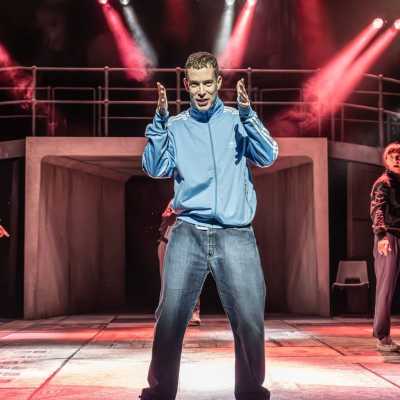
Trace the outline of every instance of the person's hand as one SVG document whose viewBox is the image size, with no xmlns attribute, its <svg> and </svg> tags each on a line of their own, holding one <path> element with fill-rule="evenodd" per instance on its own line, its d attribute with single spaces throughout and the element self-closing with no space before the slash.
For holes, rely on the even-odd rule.
<svg viewBox="0 0 400 400">
<path fill-rule="evenodd" d="M 245 87 L 244 78 L 241 78 L 237 83 L 236 88 L 237 94 L 237 98 L 238 102 L 241 107 L 249 107 L 250 105 L 250 100 Z"/>
<path fill-rule="evenodd" d="M 378 253 L 381 255 L 387 256 L 389 252 L 391 252 L 392 251 L 389 240 L 386 237 L 378 241 L 377 246 Z"/>
<path fill-rule="evenodd" d="M 4 227 L 0 225 L 0 238 L 4 237 L 4 236 L 8 238 L 9 237 L 10 237 L 9 233 L 6 231 Z"/>
<path fill-rule="evenodd" d="M 167 115 L 168 111 L 168 103 L 166 91 L 165 87 L 159 82 L 157 82 L 158 98 L 157 111 L 162 115 Z"/>
</svg>

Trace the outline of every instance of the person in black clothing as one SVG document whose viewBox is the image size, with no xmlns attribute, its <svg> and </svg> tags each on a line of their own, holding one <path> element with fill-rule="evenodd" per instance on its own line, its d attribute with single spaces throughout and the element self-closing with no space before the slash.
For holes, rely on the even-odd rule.
<svg viewBox="0 0 400 400">
<path fill-rule="evenodd" d="M 373 224 L 373 230 L 375 238 L 374 245 L 374 264 L 376 279 L 376 297 L 373 335 L 378 339 L 377 350 L 391 352 L 400 350 L 400 346 L 393 341 L 390 335 L 392 301 L 400 269 L 400 142 L 388 144 L 383 155 L 383 162 L 386 168 L 385 172 L 377 179 L 372 188 L 371 197 L 370 212 Z"/>
</svg>

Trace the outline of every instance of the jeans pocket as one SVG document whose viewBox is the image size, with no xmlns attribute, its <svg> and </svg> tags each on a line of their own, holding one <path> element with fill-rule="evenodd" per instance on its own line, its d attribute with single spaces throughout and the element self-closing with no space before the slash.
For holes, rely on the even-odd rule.
<svg viewBox="0 0 400 400">
<path fill-rule="evenodd" d="M 184 221 L 180 219 L 177 219 L 172 227 L 173 231 L 174 230 L 180 226 L 184 223 Z"/>
</svg>

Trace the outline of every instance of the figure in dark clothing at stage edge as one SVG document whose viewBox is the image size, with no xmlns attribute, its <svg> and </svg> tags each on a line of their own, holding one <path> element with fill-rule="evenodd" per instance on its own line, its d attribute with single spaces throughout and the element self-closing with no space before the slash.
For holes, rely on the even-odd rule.
<svg viewBox="0 0 400 400">
<path fill-rule="evenodd" d="M 373 334 L 378 340 L 377 345 L 378 350 L 390 352 L 400 350 L 399 345 L 394 342 L 390 336 L 392 299 L 395 291 L 400 269 L 400 143 L 391 143 L 384 149 L 383 160 L 386 170 L 374 183 L 371 194 L 371 205 L 370 210 L 373 223 L 373 229 L 375 237 L 374 246 L 375 271 L 376 279 L 376 298 Z"/>
<path fill-rule="evenodd" d="M 148 376 L 149 388 L 144 388 L 140 397 L 144 400 L 174 400 L 177 392 L 183 337 L 206 276 L 211 273 L 215 281 L 222 304 L 232 327 L 235 343 L 235 397 L 240 400 L 269 399 L 269 391 L 262 386 L 265 375 L 264 327 L 265 283 L 254 233 L 251 225 L 256 209 L 256 197 L 249 164 L 267 168 L 278 157 L 278 147 L 251 107 L 249 98 L 242 79 L 237 82 L 238 109 L 225 106 L 218 95 L 222 80 L 216 58 L 210 53 L 194 53 L 188 57 L 185 67 L 185 87 L 190 96 L 191 105 L 189 109 L 174 117 L 169 117 L 165 87 L 158 82 L 158 105 L 153 122 L 147 127 L 146 134 L 148 141 L 143 154 L 143 168 L 152 177 L 174 177 L 174 195 L 172 206 L 177 214 L 177 221 L 173 226 L 165 257 L 160 301 L 156 313 L 157 318 L 150 366 Z M 203 384 L 199 376 L 199 387 Z"/>
</svg>

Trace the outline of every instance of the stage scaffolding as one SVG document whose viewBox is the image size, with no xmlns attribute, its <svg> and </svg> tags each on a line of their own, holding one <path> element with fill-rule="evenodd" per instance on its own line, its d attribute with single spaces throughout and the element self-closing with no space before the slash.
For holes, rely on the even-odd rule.
<svg viewBox="0 0 400 400">
<path fill-rule="evenodd" d="M 128 81 L 125 75 L 127 68 L 109 68 L 41 67 L 0 67 L 0 81 L 8 84 L 0 87 L 0 122 L 8 130 L 13 130 L 13 122 L 24 120 L 24 128 L 14 128 L 22 131 L 18 134 L 25 136 L 70 136 L 69 121 L 62 110 L 68 107 L 76 106 L 73 112 L 80 114 L 86 121 L 86 128 L 78 134 L 85 136 L 103 137 L 108 136 L 120 136 L 111 125 L 124 123 L 128 137 L 130 132 L 143 135 L 143 126 L 151 120 L 157 103 L 156 80 L 162 81 L 166 85 L 171 113 L 178 113 L 189 105 L 189 101 L 183 86 L 184 68 L 157 68 L 148 70 L 150 78 L 147 82 Z M 299 128 L 295 135 L 305 137 L 309 135 L 329 138 L 333 141 L 352 142 L 349 132 L 355 129 L 361 129 L 373 131 L 377 145 L 382 147 L 400 133 L 400 81 L 381 75 L 365 74 L 361 83 L 346 102 L 340 104 L 338 111 L 323 119 L 318 114 L 316 128 L 312 132 Z M 246 68 L 223 70 L 225 84 L 221 92 L 222 97 L 227 105 L 236 105 L 235 83 L 241 77 L 245 77 L 253 106 L 265 122 L 290 109 L 301 115 L 312 103 L 304 101 L 304 82 L 317 71 L 300 69 L 260 69 Z M 293 133 L 282 131 L 279 136 L 293 136 Z M 16 83 L 22 77 L 26 84 L 22 87 Z"/>
</svg>

